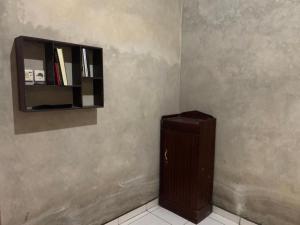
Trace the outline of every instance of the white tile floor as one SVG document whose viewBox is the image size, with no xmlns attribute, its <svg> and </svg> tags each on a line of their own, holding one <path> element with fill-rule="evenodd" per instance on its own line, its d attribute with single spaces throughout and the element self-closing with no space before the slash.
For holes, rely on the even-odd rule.
<svg viewBox="0 0 300 225">
<path fill-rule="evenodd" d="M 137 209 L 130 212 L 111 222 L 105 225 L 166 225 L 194 225 L 194 224 L 179 216 L 157 205 L 157 200 L 155 200 Z M 197 225 L 255 225 L 255 224 L 245 220 L 235 215 L 218 208 L 214 206 L 214 212 L 209 215 L 208 217 Z"/>
</svg>

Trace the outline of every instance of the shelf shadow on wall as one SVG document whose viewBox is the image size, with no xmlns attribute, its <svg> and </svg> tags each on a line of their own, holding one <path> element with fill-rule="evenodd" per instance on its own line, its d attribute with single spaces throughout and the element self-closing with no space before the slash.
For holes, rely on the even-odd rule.
<svg viewBox="0 0 300 225">
<path fill-rule="evenodd" d="M 62 110 L 58 111 L 40 112 L 23 112 L 19 110 L 18 87 L 16 56 L 15 44 L 14 43 L 10 54 L 11 70 L 11 75 L 12 95 L 13 105 L 14 127 L 15 134 L 20 134 L 31 133 L 69 128 L 93 125 L 97 124 L 97 110 L 95 109 Z"/>
</svg>

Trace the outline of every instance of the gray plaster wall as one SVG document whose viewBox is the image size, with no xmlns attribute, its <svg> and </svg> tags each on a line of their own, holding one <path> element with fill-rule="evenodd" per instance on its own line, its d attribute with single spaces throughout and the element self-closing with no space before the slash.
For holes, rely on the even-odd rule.
<svg viewBox="0 0 300 225">
<path fill-rule="evenodd" d="M 182 9 L 182 0 L 63 0 L 42 1 L 38 0 L 0 0 L 0 7 L 0 202 L 2 225 L 99 225 L 116 217 L 157 197 L 158 192 L 159 144 L 159 120 L 162 115 L 179 111 L 181 13 Z M 14 38 L 20 35 L 34 36 L 49 39 L 99 46 L 104 48 L 105 109 L 96 110 L 64 111 L 37 113 L 22 113 L 18 111 L 16 84 L 15 53 L 13 47 Z"/>
<path fill-rule="evenodd" d="M 214 192 L 214 203 L 219 206 L 245 217 L 265 225 L 299 225 L 300 219 L 300 114 L 300 1 L 294 0 L 186 0 L 184 4 L 183 21 L 181 104 L 181 111 L 197 109 L 213 115 L 218 119 L 217 132 Z"/>
</svg>

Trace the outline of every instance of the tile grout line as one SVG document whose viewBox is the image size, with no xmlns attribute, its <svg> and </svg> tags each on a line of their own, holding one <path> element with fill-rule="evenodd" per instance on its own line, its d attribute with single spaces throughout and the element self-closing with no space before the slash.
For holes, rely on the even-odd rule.
<svg viewBox="0 0 300 225">
<path fill-rule="evenodd" d="M 152 213 L 153 212 L 157 210 L 158 209 L 155 210 L 151 212 L 149 212 L 150 214 L 165 222 L 171 225 L 173 225 L 164 219 Z"/>
<path fill-rule="evenodd" d="M 122 223 L 119 223 L 118 221 L 118 225 L 122 225 L 123 224 L 131 219 L 133 219 L 133 218 L 138 216 L 146 212 L 148 213 L 139 218 L 129 223 L 128 225 L 133 223 L 134 222 L 139 220 L 143 218 L 150 213 L 146 210 L 146 211 L 143 212 L 127 220 Z"/>
<path fill-rule="evenodd" d="M 138 214 L 133 216 L 126 220 L 121 223 L 120 224 L 119 220 L 122 216 L 121 216 L 117 218 L 118 224 L 119 225 L 120 225 L 134 218 L 135 217 L 136 217 L 147 211 L 146 206 L 148 203 L 145 204 L 127 213 L 123 215 L 124 216 L 127 214 L 131 213 L 132 211 L 136 210 L 145 206 L 145 210 L 140 213 L 138 213 Z"/>
<path fill-rule="evenodd" d="M 218 211 L 215 211 L 214 208 L 212 212 L 219 216 L 220 216 L 234 223 L 234 224 L 241 225 L 242 219 L 245 219 L 239 215 L 228 211 L 215 205 L 213 205 L 213 207 L 218 209 Z M 228 216 L 224 215 L 223 213 L 219 213 L 219 210 L 223 211 L 227 214 L 237 217 L 238 217 L 238 218 L 237 222 L 236 220 L 234 220 Z M 256 223 L 255 225 L 257 225 Z"/>
<path fill-rule="evenodd" d="M 216 219 L 209 216 L 206 218 L 209 218 L 223 225 L 227 225 L 222 222 Z"/>
<path fill-rule="evenodd" d="M 130 220 L 146 212 L 146 214 L 139 218 L 127 224 L 129 225 L 141 219 L 150 214 L 154 216 L 160 220 L 167 223 L 168 224 L 172 225 L 170 222 L 161 217 L 154 214 L 152 213 L 158 210 L 160 206 L 157 204 L 152 205 L 152 207 L 147 209 L 147 205 L 151 202 L 147 203 L 142 206 L 141 207 L 145 206 L 145 210 L 138 214 L 130 218 L 122 223 L 119 223 L 119 219 L 120 217 L 117 218 L 117 221 L 118 225 L 121 225 Z M 210 216 L 206 217 L 209 218 L 223 225 L 227 225 L 222 222 Z M 214 213 L 231 221 L 234 222 L 234 221 L 228 218 L 221 215 L 216 212 L 213 211 L 213 213 Z M 239 217 L 239 221 L 237 225 L 241 225 L 242 217 L 238 216 Z M 154 211 L 148 211 L 155 207 L 157 207 L 157 209 L 152 210 Z M 185 225 L 189 223 L 189 222 L 187 219 L 186 222 L 182 225 Z M 234 214 L 232 214 L 236 216 L 238 215 Z M 152 200 L 155 201 L 156 199 Z M 223 211 L 227 212 L 226 210 Z"/>
<path fill-rule="evenodd" d="M 117 218 L 116 218 L 118 225 L 121 225 L 126 222 L 146 212 L 150 213 L 147 208 L 147 205 L 152 202 L 158 200 L 158 198 L 157 198 L 155 199 L 154 199 L 151 201 L 137 208 L 136 209 L 143 207 L 145 207 L 145 210 L 142 212 L 130 218 L 125 221 L 124 221 L 121 223 L 119 223 L 119 219 L 123 216 L 121 216 Z M 150 209 L 154 207 L 158 206 L 158 204 L 155 204 L 154 206 L 150 208 Z M 135 210 L 135 209 L 133 210 L 131 211 L 125 214 L 125 215 Z M 142 218 L 147 215 L 147 214 L 141 217 Z M 134 222 L 134 221 L 130 223 L 128 224 L 130 224 Z M 138 218 L 137 220 L 139 220 Z M 105 223 L 104 225 L 106 225 Z"/>
</svg>

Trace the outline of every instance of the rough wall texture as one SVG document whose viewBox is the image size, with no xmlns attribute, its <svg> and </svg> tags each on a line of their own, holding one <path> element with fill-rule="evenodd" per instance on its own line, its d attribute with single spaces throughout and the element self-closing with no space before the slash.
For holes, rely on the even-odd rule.
<svg viewBox="0 0 300 225">
<path fill-rule="evenodd" d="M 299 55 L 300 43 L 300 2 L 295 0 L 186 0 L 184 5 L 183 22 L 181 110 L 198 109 L 212 114 L 218 118 L 214 192 L 214 203 L 241 215 L 266 225 L 298 225 L 300 220 L 300 138 L 300 59 Z"/>
<path fill-rule="evenodd" d="M 64 0 L 41 1 L 37 0 L 0 0 L 0 7 L 0 138 L 0 201 L 2 225 L 97 225 L 107 221 L 152 199 L 157 196 L 158 184 L 159 121 L 161 115 L 179 111 L 179 85 L 181 14 L 181 0 L 138 0 Z M 24 35 L 104 47 L 105 97 L 105 108 L 99 110 L 48 112 L 50 113 L 20 113 L 17 104 L 15 78 L 11 79 L 11 74 L 15 76 L 13 40 L 18 35 Z"/>
</svg>

